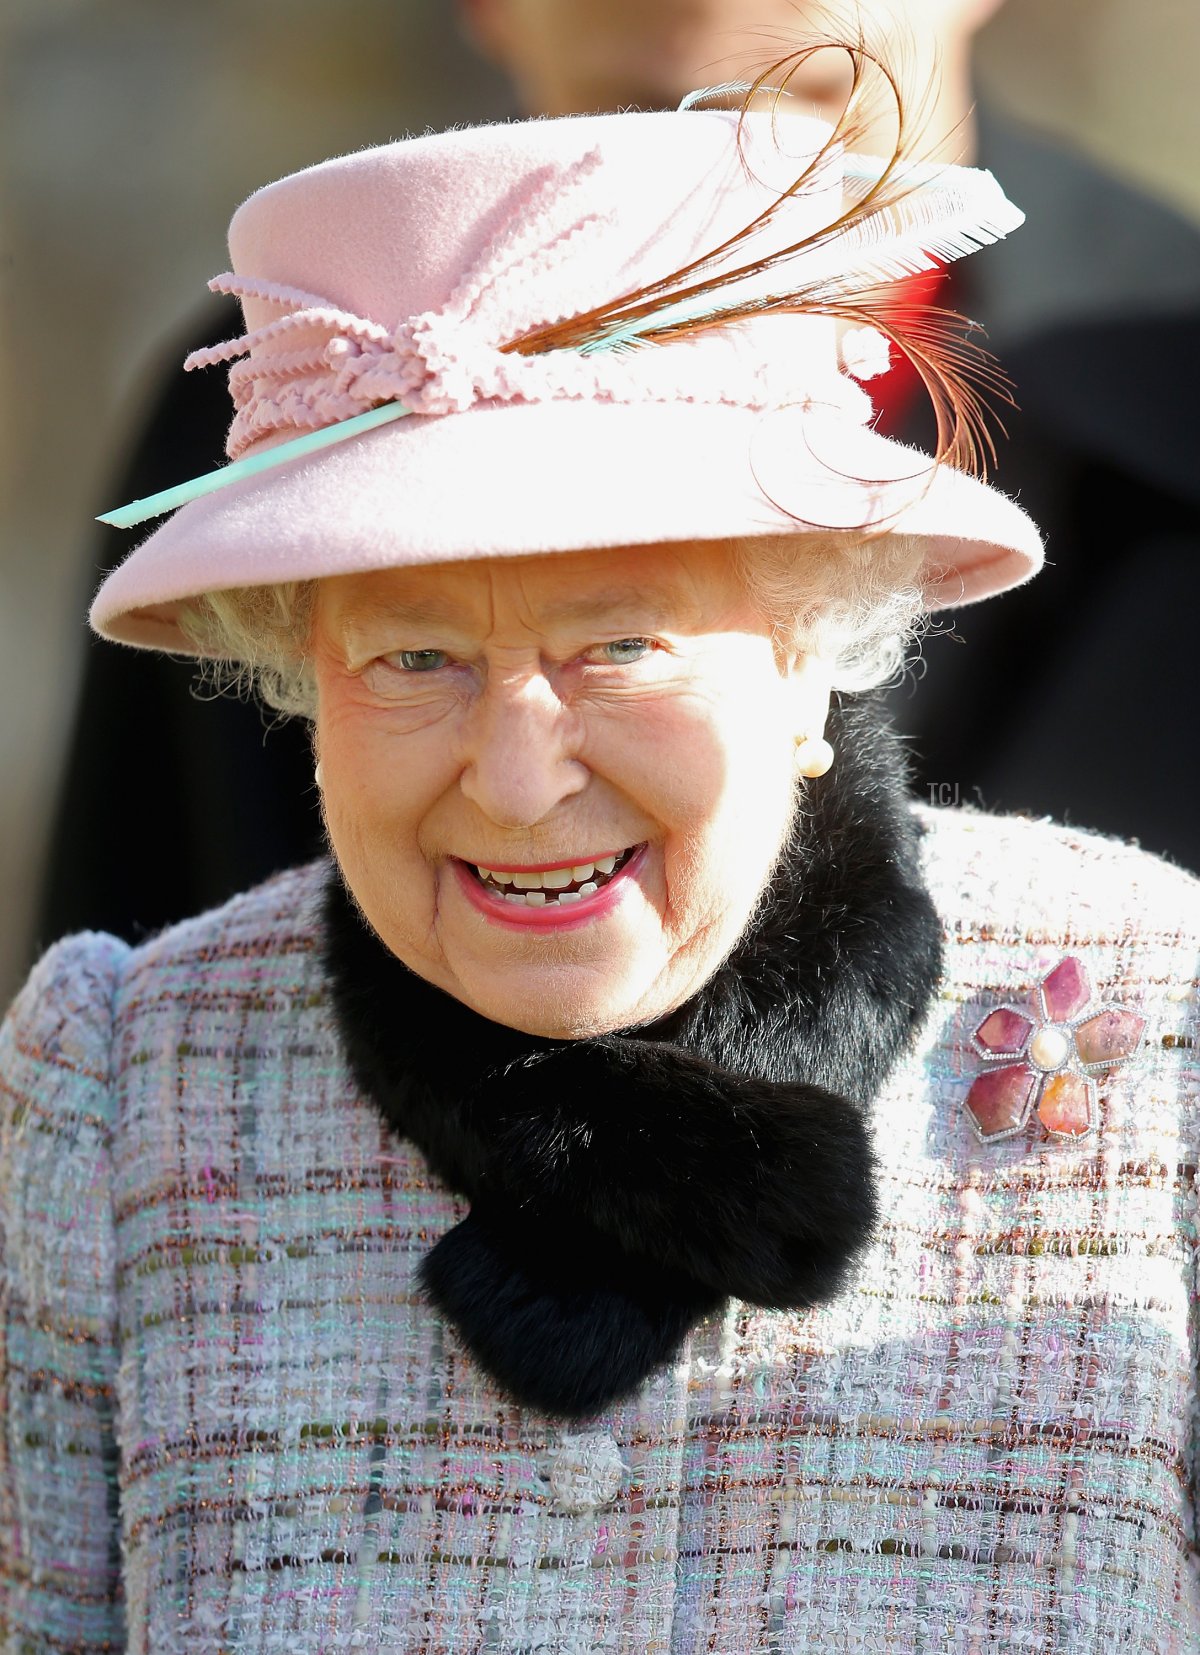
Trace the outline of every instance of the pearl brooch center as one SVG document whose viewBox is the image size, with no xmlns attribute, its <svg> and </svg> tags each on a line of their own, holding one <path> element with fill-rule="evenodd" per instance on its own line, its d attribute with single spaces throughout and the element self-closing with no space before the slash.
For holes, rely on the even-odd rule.
<svg viewBox="0 0 1200 1655">
<path fill-rule="evenodd" d="M 1044 1071 L 1059 1069 L 1071 1053 L 1071 1040 L 1067 1031 L 1058 1026 L 1048 1025 L 1037 1031 L 1029 1045 L 1028 1054 L 1033 1065 Z"/>
</svg>

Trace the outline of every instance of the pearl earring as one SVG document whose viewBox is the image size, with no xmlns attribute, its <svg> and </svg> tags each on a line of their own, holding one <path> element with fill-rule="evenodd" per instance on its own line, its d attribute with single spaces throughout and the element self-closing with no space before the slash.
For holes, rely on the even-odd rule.
<svg viewBox="0 0 1200 1655">
<path fill-rule="evenodd" d="M 802 775 L 809 778 L 817 778 L 828 772 L 833 764 L 835 755 L 832 746 L 824 738 L 808 736 L 801 739 L 796 745 L 795 762 L 797 771 Z"/>
<path fill-rule="evenodd" d="M 321 763 L 318 761 L 315 767 L 314 774 L 314 778 L 316 785 L 319 789 L 323 788 L 323 776 Z"/>
</svg>

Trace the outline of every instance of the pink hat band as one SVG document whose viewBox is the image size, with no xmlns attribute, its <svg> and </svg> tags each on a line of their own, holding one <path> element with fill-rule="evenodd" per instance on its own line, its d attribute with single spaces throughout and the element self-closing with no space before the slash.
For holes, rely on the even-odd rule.
<svg viewBox="0 0 1200 1655">
<path fill-rule="evenodd" d="M 179 609 L 207 591 L 425 562 L 837 529 L 918 535 L 943 583 L 932 603 L 966 602 L 1026 578 L 1041 562 L 1041 538 L 1020 508 L 993 489 L 874 432 L 871 401 L 859 381 L 887 369 L 888 343 L 869 327 L 838 340 L 833 314 L 793 296 L 851 294 L 939 264 L 1004 235 L 1022 219 L 987 173 L 906 165 L 906 186 L 884 210 L 870 208 L 883 163 L 843 153 L 824 124 L 801 117 L 694 111 L 538 120 L 436 134 L 340 158 L 265 187 L 237 210 L 230 228 L 231 270 L 209 284 L 242 299 L 246 332 L 187 359 L 189 368 L 231 361 L 230 465 L 198 486 L 102 585 L 90 617 L 101 634 L 150 647 L 190 649 L 177 623 Z"/>
<path fill-rule="evenodd" d="M 207 367 L 247 352 L 250 360 L 232 367 L 228 383 L 236 411 L 225 448 L 232 459 L 279 435 L 325 427 L 390 401 L 402 401 L 411 413 L 429 416 L 457 414 L 484 403 L 530 403 L 578 399 L 622 403 L 645 401 L 717 403 L 757 410 L 819 404 L 864 424 L 874 411 L 869 397 L 833 366 L 826 322 L 817 318 L 803 319 L 814 335 L 808 350 L 794 319 L 783 326 L 787 349 L 773 352 L 769 335 L 780 326 L 779 318 L 765 317 L 682 339 L 667 349 L 629 354 L 564 351 L 525 356 L 497 348 L 471 317 L 452 306 L 409 319 L 391 331 L 378 322 L 337 309 L 306 292 L 231 274 L 212 279 L 210 288 L 291 308 L 285 316 L 227 343 L 199 350 L 186 359 L 185 368 Z"/>
</svg>

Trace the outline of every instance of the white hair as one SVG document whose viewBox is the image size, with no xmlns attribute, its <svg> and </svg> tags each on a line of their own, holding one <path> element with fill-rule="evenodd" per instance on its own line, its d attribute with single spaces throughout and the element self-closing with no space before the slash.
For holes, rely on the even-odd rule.
<svg viewBox="0 0 1200 1655">
<path fill-rule="evenodd" d="M 863 541 L 832 532 L 804 536 L 799 549 L 796 537 L 757 537 L 730 543 L 735 564 L 757 608 L 771 625 L 779 658 L 817 654 L 829 663 L 834 690 L 861 691 L 898 679 L 926 623 L 925 584 L 929 577 L 920 540 L 897 534 Z M 202 657 L 204 674 L 215 686 L 256 694 L 277 713 L 313 718 L 316 712 L 316 689 L 310 651 L 317 582 L 306 580 L 209 592 L 192 601 L 179 613 L 180 628 Z"/>
</svg>

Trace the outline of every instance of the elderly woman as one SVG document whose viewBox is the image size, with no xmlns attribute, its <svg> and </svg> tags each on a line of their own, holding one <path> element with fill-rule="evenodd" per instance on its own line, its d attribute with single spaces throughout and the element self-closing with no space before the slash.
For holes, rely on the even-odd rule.
<svg viewBox="0 0 1200 1655">
<path fill-rule="evenodd" d="M 863 161 L 813 121 L 702 108 L 461 130 L 345 157 L 266 188 L 238 211 L 230 241 L 248 332 L 233 342 L 231 466 L 125 515 L 182 507 L 104 583 L 92 619 L 105 636 L 234 664 L 278 707 L 311 718 L 331 854 L 132 950 L 102 935 L 71 938 L 44 958 L 9 1016 L 0 1053 L 4 1393 L 0 1617 L 12 1650 L 468 1652 L 1195 1649 L 1200 1605 L 1193 1569 L 1197 1337 L 1195 984 L 1200 892 L 1192 878 L 1131 848 L 1051 825 L 907 804 L 902 759 L 866 689 L 891 674 L 922 611 L 1002 590 L 1035 570 L 1041 546 L 1023 513 L 984 484 L 878 437 L 862 384 L 903 332 L 878 283 L 1004 234 L 1018 219 L 987 175 Z M 963 458 L 972 397 L 950 345 L 907 340 L 941 410 L 947 457 Z"/>
</svg>

